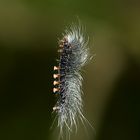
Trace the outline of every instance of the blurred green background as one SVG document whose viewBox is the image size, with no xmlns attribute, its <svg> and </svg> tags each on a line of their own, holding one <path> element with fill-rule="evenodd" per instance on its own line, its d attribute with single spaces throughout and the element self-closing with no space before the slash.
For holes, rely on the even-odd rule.
<svg viewBox="0 0 140 140">
<path fill-rule="evenodd" d="M 56 65 L 57 51 L 58 46 L 57 42 L 65 28 L 69 24 L 76 21 L 77 15 L 85 27 L 90 38 L 90 43 L 91 53 L 96 54 L 93 60 L 84 68 L 83 77 L 84 77 L 83 88 L 85 94 L 84 99 L 84 108 L 85 116 L 96 129 L 96 138 L 93 132 L 88 129 L 88 134 L 84 133 L 83 126 L 80 124 L 77 134 L 72 136 L 72 140 L 133 140 L 140 140 L 140 1 L 136 0 L 111 0 L 38 0 L 0 0 L 0 140 L 57 140 L 58 136 L 50 129 L 53 120 L 52 113 L 52 108 L 55 103 L 55 98 L 52 92 L 52 84 L 53 80 L 52 76 L 53 72 L 53 66 Z"/>
</svg>

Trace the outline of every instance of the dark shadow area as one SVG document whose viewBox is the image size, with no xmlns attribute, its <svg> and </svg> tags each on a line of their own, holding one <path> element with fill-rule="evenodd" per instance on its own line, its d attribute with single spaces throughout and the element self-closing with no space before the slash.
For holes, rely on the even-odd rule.
<svg viewBox="0 0 140 140">
<path fill-rule="evenodd" d="M 8 47 L 1 47 L 0 54 L 0 65 L 1 63 L 0 72 L 0 139 L 3 140 L 41 140 L 48 139 L 50 134 L 51 116 L 52 109 L 54 102 L 53 100 L 54 98 L 52 94 L 52 85 L 51 81 L 52 81 L 53 66 L 55 62 L 53 50 L 49 50 L 41 48 L 35 48 L 31 47 L 27 49 L 18 49 L 14 45 L 15 49 Z"/>
<path fill-rule="evenodd" d="M 128 57 L 127 66 L 125 70 L 120 77 L 112 93 L 111 92 L 112 97 L 109 102 L 102 121 L 103 121 L 101 128 L 98 135 L 98 140 L 139 140 L 140 138 L 140 132 L 139 134 L 140 126 L 140 109 L 139 111 L 140 105 L 140 65 L 129 55 Z"/>
</svg>

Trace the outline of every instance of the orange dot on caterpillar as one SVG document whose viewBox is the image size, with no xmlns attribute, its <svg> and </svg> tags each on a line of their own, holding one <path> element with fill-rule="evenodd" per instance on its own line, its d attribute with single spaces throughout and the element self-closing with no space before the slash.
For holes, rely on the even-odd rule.
<svg viewBox="0 0 140 140">
<path fill-rule="evenodd" d="M 54 106 L 53 109 L 53 111 L 59 110 L 61 108 L 58 106 Z"/>
<path fill-rule="evenodd" d="M 59 70 L 61 68 L 58 66 L 54 66 L 54 70 Z"/>
<path fill-rule="evenodd" d="M 64 44 L 64 40 L 59 40 L 59 42 L 58 43 L 62 45 Z"/>
<path fill-rule="evenodd" d="M 53 78 L 55 79 L 60 77 L 60 74 L 53 74 Z"/>
<path fill-rule="evenodd" d="M 65 47 L 64 46 L 60 44 L 59 47 L 61 48 Z"/>
<path fill-rule="evenodd" d="M 55 85 L 59 85 L 61 83 L 58 81 L 54 81 L 53 83 L 54 87 Z"/>
<path fill-rule="evenodd" d="M 61 89 L 57 88 L 53 88 L 53 93 L 55 93 L 59 91 Z"/>
<path fill-rule="evenodd" d="M 58 49 L 58 52 L 61 53 L 63 52 L 63 49 Z"/>
</svg>

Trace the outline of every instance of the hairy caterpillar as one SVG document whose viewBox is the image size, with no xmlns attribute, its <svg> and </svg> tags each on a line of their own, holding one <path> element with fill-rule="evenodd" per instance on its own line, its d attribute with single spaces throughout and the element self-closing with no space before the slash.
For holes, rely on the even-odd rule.
<svg viewBox="0 0 140 140">
<path fill-rule="evenodd" d="M 80 119 L 84 124 L 84 121 L 88 122 L 84 116 L 82 110 L 83 106 L 82 95 L 83 93 L 81 88 L 82 86 L 82 81 L 83 79 L 80 73 L 81 68 L 86 64 L 91 57 L 89 54 L 89 48 L 87 47 L 88 43 L 88 39 L 84 34 L 84 30 L 82 26 L 81 25 L 77 26 L 73 24 L 74 25 L 72 25 L 66 29 L 61 40 L 59 40 L 59 48 L 61 48 L 57 51 L 60 53 L 58 61 L 58 66 L 54 66 L 54 71 L 53 78 L 55 79 L 53 83 L 54 87 L 53 89 L 53 93 L 58 95 L 58 99 L 56 104 L 53 108 L 53 111 L 56 112 L 57 121 L 57 125 L 60 130 L 60 135 L 62 136 L 64 132 L 68 133 L 72 132 L 73 128 L 73 127 L 77 129 L 77 124 Z"/>
</svg>

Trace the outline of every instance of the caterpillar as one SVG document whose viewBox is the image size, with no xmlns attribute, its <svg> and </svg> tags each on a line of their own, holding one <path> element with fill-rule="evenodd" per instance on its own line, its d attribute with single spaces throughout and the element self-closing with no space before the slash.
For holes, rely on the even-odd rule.
<svg viewBox="0 0 140 140">
<path fill-rule="evenodd" d="M 62 33 L 63 36 L 61 40 L 59 40 L 59 47 L 58 51 L 59 53 L 58 66 L 54 66 L 54 72 L 53 77 L 54 79 L 53 86 L 54 84 L 53 93 L 59 96 L 57 102 L 53 108 L 53 111 L 56 112 L 57 121 L 57 125 L 60 131 L 60 132 L 61 137 L 66 130 L 69 134 L 70 133 L 74 130 L 72 129 L 75 128 L 77 132 L 77 123 L 78 123 L 80 119 L 82 123 L 87 122 L 88 122 L 86 118 L 84 117 L 83 112 L 83 102 L 82 97 L 83 93 L 82 88 L 82 83 L 83 79 L 81 75 L 81 69 L 91 58 L 91 56 L 89 52 L 88 41 L 88 37 L 85 35 L 83 26 L 79 25 L 76 25 L 72 24 L 71 26 L 66 28 L 63 34 Z"/>
</svg>

